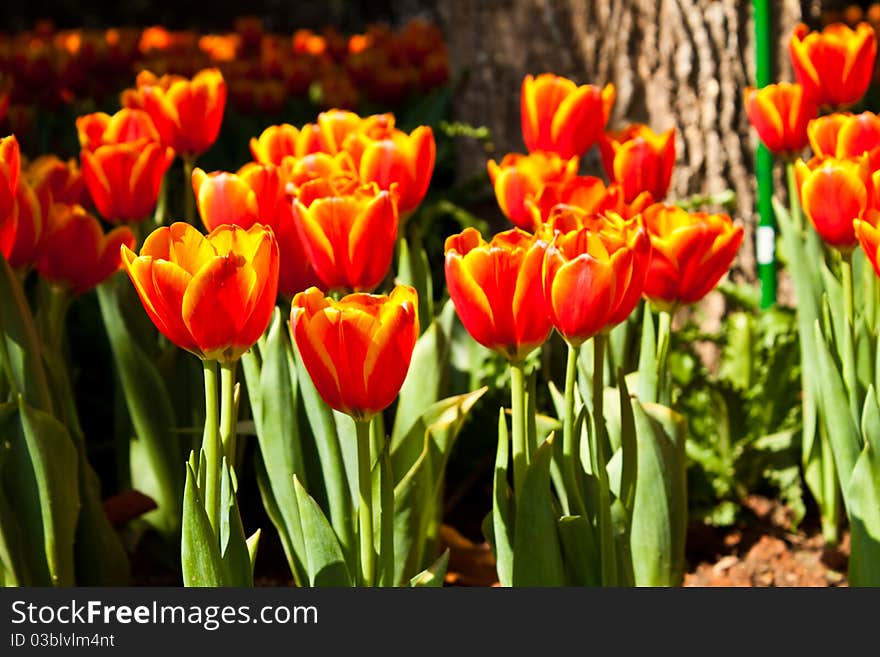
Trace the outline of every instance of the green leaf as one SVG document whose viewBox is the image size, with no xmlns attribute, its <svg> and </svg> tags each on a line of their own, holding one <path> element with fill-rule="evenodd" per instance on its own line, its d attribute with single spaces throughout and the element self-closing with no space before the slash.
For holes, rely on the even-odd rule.
<svg viewBox="0 0 880 657">
<path fill-rule="evenodd" d="M 236 486 L 233 478 L 234 476 L 224 456 L 221 463 L 221 475 L 219 545 L 221 557 L 227 578 L 226 585 L 244 587 L 253 585 L 251 556 L 239 512 L 236 496 Z"/>
<path fill-rule="evenodd" d="M 165 384 L 154 363 L 138 346 L 126 325 L 113 278 L 97 287 L 100 308 L 130 415 L 139 443 L 138 448 L 146 467 L 131 468 L 132 484 L 157 501 L 158 508 L 144 517 L 167 537 L 174 538 L 180 529 L 183 482 L 179 473 L 181 450 L 178 437 L 174 434 L 175 420 L 173 408 Z"/>
<path fill-rule="evenodd" d="M 261 456 L 258 453 L 255 457 L 255 473 L 264 508 L 271 522 L 278 530 L 279 537 L 296 586 L 302 586 L 305 581 L 305 549 L 304 542 L 300 553 L 296 552 L 292 545 L 292 538 L 286 529 L 285 519 L 276 500 Z M 294 491 L 294 502 L 297 518 L 299 510 Z M 300 529 L 297 533 L 302 541 L 300 521 Z"/>
<path fill-rule="evenodd" d="M 404 239 L 398 240 L 399 250 L 398 272 L 395 283 L 412 286 L 416 290 L 418 299 L 418 310 L 420 326 L 423 332 L 431 324 L 434 316 L 433 299 L 433 286 L 430 266 L 418 232 L 414 230 L 410 240 Z"/>
<path fill-rule="evenodd" d="M 403 477 L 394 487 L 394 540 L 395 562 L 394 583 L 403 583 L 420 570 L 427 541 L 427 524 L 434 502 L 433 491 L 430 436 L 426 433 L 422 434 L 422 450 L 419 456 Z M 392 460 L 392 473 L 397 471 Z"/>
<path fill-rule="evenodd" d="M 513 522 L 512 495 L 508 482 L 507 476 L 509 460 L 510 441 L 504 409 L 502 406 L 499 413 L 498 430 L 498 440 L 494 472 L 493 491 L 492 536 L 496 559 L 496 567 L 500 584 L 505 587 L 513 586 L 513 549 L 514 527 Z"/>
<path fill-rule="evenodd" d="M 848 501 L 848 513 L 850 522 L 851 542 L 849 565 L 849 582 L 851 586 L 880 586 L 880 453 L 870 444 L 866 444 L 853 469 L 848 489 L 843 492 Z"/>
<path fill-rule="evenodd" d="M 687 521 L 687 505 L 683 445 L 685 430 L 683 418 L 667 408 L 654 404 L 643 404 L 633 399 L 633 411 L 638 449 L 637 482 L 633 507 L 630 545 L 636 586 L 677 586 L 683 577 L 684 559 L 684 544 Z"/>
<path fill-rule="evenodd" d="M 639 375 L 638 379 L 637 396 L 640 400 L 647 402 L 656 401 L 658 393 L 658 374 L 657 370 L 656 337 L 652 311 L 649 304 L 644 305 L 642 332 L 638 369 Z"/>
<path fill-rule="evenodd" d="M 80 506 L 78 483 L 78 456 L 67 429 L 52 416 L 31 407 L 19 395 L 17 412 L 18 427 L 13 436 L 7 436 L 9 453 L 4 457 L 4 491 L 14 503 L 8 510 L 16 516 L 28 562 L 27 571 L 32 578 L 31 585 L 73 586 L 75 582 L 74 553 L 75 532 Z"/>
<path fill-rule="evenodd" d="M 562 516 L 558 521 L 559 533 L 570 585 L 595 587 L 601 585 L 601 559 L 599 549 L 593 529 L 586 518 L 579 516 Z"/>
<path fill-rule="evenodd" d="M 258 550 L 259 543 L 261 536 L 261 529 L 257 529 L 251 536 L 247 538 L 247 546 L 251 568 L 251 580 L 253 577 L 253 571 Z"/>
<path fill-rule="evenodd" d="M 849 489 L 849 480 L 859 454 L 861 441 L 858 429 L 853 423 L 847 393 L 839 371 L 834 364 L 831 354 L 821 333 L 817 319 L 814 329 L 814 335 L 818 365 L 819 402 L 833 452 L 838 474 L 847 509 L 849 505 L 846 493 Z"/>
<path fill-rule="evenodd" d="M 293 481 L 301 519 L 306 553 L 306 567 L 309 584 L 313 586 L 348 587 L 353 585 L 353 580 L 346 564 L 346 560 L 336 534 L 316 502 L 304 489 L 295 475 Z"/>
<path fill-rule="evenodd" d="M 552 435 L 540 446 L 527 470 L 516 514 L 512 582 L 514 586 L 562 586 L 566 584 L 562 554 L 557 527 L 557 518 L 553 508 L 553 501 L 550 488 L 550 465 L 553 448 Z"/>
<path fill-rule="evenodd" d="M 444 581 L 448 566 L 450 550 L 447 548 L 435 562 L 431 566 L 415 576 L 410 581 L 410 587 L 434 587 L 439 588 L 443 586 Z"/>
<path fill-rule="evenodd" d="M 186 466 L 186 478 L 184 492 L 182 528 L 181 559 L 184 587 L 221 587 L 227 584 L 225 571 L 219 548 L 218 540 L 212 528 L 204 507 L 204 502 L 197 485 L 197 478 L 192 466 L 194 459 L 192 455 Z"/>
</svg>

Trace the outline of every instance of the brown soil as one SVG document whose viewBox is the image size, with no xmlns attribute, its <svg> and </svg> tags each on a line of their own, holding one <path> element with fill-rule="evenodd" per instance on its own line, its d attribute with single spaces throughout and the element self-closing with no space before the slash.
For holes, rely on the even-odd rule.
<svg viewBox="0 0 880 657">
<path fill-rule="evenodd" d="M 687 587 L 767 587 L 772 586 L 807 587 L 847 586 L 846 573 L 848 554 L 848 538 L 846 534 L 839 549 L 825 549 L 821 533 L 817 527 L 809 526 L 793 529 L 790 513 L 777 502 L 760 496 L 750 496 L 746 502 L 746 515 L 736 527 L 716 528 L 699 523 L 691 524 L 687 540 L 687 558 L 690 565 L 682 583 Z M 450 548 L 450 561 L 446 584 L 464 586 L 497 586 L 493 555 L 486 543 L 474 543 L 449 526 L 444 526 L 441 535 L 444 544 Z"/>
</svg>

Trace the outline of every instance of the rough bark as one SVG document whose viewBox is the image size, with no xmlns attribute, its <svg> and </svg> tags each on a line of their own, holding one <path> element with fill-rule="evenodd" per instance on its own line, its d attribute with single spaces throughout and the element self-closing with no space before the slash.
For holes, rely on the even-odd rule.
<svg viewBox="0 0 880 657">
<path fill-rule="evenodd" d="M 618 94 L 609 127 L 617 129 L 632 121 L 645 123 L 660 131 L 674 125 L 677 131 L 677 157 L 671 192 L 672 198 L 734 190 L 737 196 L 737 217 L 745 223 L 747 235 L 737 268 L 742 278 L 754 279 L 753 228 L 755 222 L 753 161 L 757 141 L 750 130 L 742 105 L 744 87 L 754 83 L 754 33 L 750 2 L 733 0 L 610 0 L 606 1 L 562 0 L 437 0 L 435 10 L 448 38 L 453 70 L 467 74 L 455 104 L 456 119 L 491 128 L 497 155 L 524 149 L 519 126 L 519 89 L 524 74 L 552 71 L 583 83 L 614 83 Z M 773 3 L 775 16 L 777 79 L 791 79 L 786 46 L 791 29 L 802 17 L 815 11 L 812 1 L 782 0 Z M 459 154 L 461 175 L 470 175 L 484 166 L 486 155 L 476 144 L 463 144 Z M 596 152 L 592 151 L 592 169 L 599 170 Z"/>
</svg>

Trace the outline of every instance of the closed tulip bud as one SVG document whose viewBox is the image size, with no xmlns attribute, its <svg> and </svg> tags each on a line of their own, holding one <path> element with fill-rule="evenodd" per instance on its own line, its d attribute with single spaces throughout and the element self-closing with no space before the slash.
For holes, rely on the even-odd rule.
<svg viewBox="0 0 880 657">
<path fill-rule="evenodd" d="M 254 344 L 266 330 L 274 310 L 277 293 L 279 260 L 278 247 L 271 229 L 257 224 L 246 230 L 238 226 L 222 225 L 206 236 L 187 223 L 179 222 L 157 229 L 147 237 L 138 256 L 128 247 L 122 247 L 122 261 L 138 293 L 145 310 L 160 332 L 173 343 L 204 359 L 228 362 L 236 360 Z"/>
<path fill-rule="evenodd" d="M 133 248 L 136 238 L 128 226 L 117 227 L 105 235 L 98 220 L 84 210 L 81 206 L 56 203 L 51 206 L 41 242 L 35 268 L 43 278 L 76 294 L 84 293 L 105 280 L 120 268 L 120 247 Z"/>
<path fill-rule="evenodd" d="M 528 155 L 513 153 L 505 155 L 500 164 L 491 159 L 486 166 L 493 186 L 498 204 L 503 214 L 518 227 L 532 232 L 536 227 L 535 217 L 531 209 L 532 204 L 542 205 L 538 201 L 542 194 L 556 194 L 545 189 L 549 187 L 560 187 L 576 177 L 579 164 L 577 156 L 566 160 L 552 153 L 535 152 Z"/>
<path fill-rule="evenodd" d="M 143 109 L 150 115 L 158 130 L 163 144 L 172 148 L 185 157 L 192 158 L 206 151 L 217 140 L 225 109 L 227 88 L 221 72 L 215 68 L 201 70 L 191 79 L 175 75 L 157 76 L 149 71 L 143 71 L 137 76 L 136 89 L 125 90 L 122 95 L 123 106 Z"/>
<path fill-rule="evenodd" d="M 689 304 L 700 300 L 712 289 L 729 269 L 743 239 L 743 227 L 734 224 L 728 215 L 699 212 L 690 213 L 678 207 L 656 204 L 643 211 L 643 217 L 651 239 L 652 249 L 644 294 L 657 305 L 668 310 L 679 303 Z"/>
<path fill-rule="evenodd" d="M 871 191 L 872 187 L 867 157 L 863 157 L 856 160 L 839 160 L 835 158 L 815 158 L 808 163 L 798 160 L 795 165 L 796 182 L 800 193 L 800 201 L 805 214 L 824 241 L 833 247 L 843 250 L 849 250 L 857 243 L 852 220 L 862 217 L 871 202 Z"/>
<path fill-rule="evenodd" d="M 588 214 L 571 207 L 557 206 L 544 230 L 553 238 L 546 250 L 542 273 L 547 308 L 553 325 L 570 344 L 577 346 L 599 333 L 625 320 L 637 304 L 643 292 L 651 249 L 651 243 L 640 216 L 627 220 L 615 213 Z"/>
<path fill-rule="evenodd" d="M 813 99 L 805 95 L 802 86 L 797 84 L 779 83 L 757 89 L 750 87 L 745 90 L 745 109 L 750 122 L 769 151 L 787 158 L 793 158 L 808 144 L 808 123 L 818 115 L 818 106 Z"/>
<path fill-rule="evenodd" d="M 448 237 L 445 244 L 445 275 L 450 297 L 466 330 L 479 343 L 502 354 L 513 362 L 522 361 L 531 352 L 545 342 L 552 328 L 546 309 L 541 276 L 541 270 L 547 243 L 517 228 L 499 233 L 488 244 L 475 228 L 467 228 L 462 233 Z"/>
<path fill-rule="evenodd" d="M 675 160 L 675 132 L 672 128 L 663 133 L 657 134 L 645 125 L 633 124 L 622 131 L 603 135 L 599 141 L 603 164 L 608 177 L 621 185 L 626 203 L 631 203 L 643 192 L 649 192 L 654 200 L 664 199 L 668 191 Z"/>
<path fill-rule="evenodd" d="M 529 152 L 541 151 L 554 152 L 564 159 L 582 155 L 596 142 L 607 124 L 615 98 L 615 88 L 611 83 L 602 88 L 592 85 L 577 86 L 572 80 L 549 73 L 535 77 L 528 75 L 524 78 L 521 91 L 521 124 L 524 142 Z"/>
<path fill-rule="evenodd" d="M 293 202 L 294 221 L 309 261 L 325 290 L 371 291 L 381 283 L 390 267 L 398 228 L 397 193 L 395 187 L 389 191 L 381 190 L 374 183 L 353 188 L 349 181 L 344 189 L 335 188 L 325 180 L 319 179 L 303 186 Z"/>
<path fill-rule="evenodd" d="M 331 408 L 349 415 L 361 422 L 389 407 L 398 394 L 408 371 L 416 341 L 419 335 L 418 304 L 416 291 L 408 286 L 396 286 L 390 295 L 350 294 L 337 302 L 314 287 L 298 294 L 292 299 L 291 318 L 291 331 L 304 365 L 320 395 Z"/>
<path fill-rule="evenodd" d="M 856 158 L 867 153 L 870 159 L 870 168 L 875 170 L 880 162 L 880 117 L 871 112 L 864 112 L 857 115 L 836 113 L 818 118 L 810 122 L 807 129 L 810 143 L 815 155 L 819 157 L 833 157 L 839 159 Z"/>
<path fill-rule="evenodd" d="M 54 155 L 45 155 L 36 159 L 29 164 L 26 174 L 38 196 L 44 191 L 51 194 L 52 199 L 56 202 L 85 205 L 90 200 L 86 192 L 80 168 L 77 160 L 72 158 L 64 161 Z"/>
<path fill-rule="evenodd" d="M 99 213 L 109 222 L 113 223 L 142 221 L 154 211 L 158 198 L 162 179 L 174 157 L 174 151 L 155 142 L 143 139 L 138 141 L 100 146 L 93 151 L 85 150 L 81 151 L 82 172 L 85 185 Z"/>
<path fill-rule="evenodd" d="M 193 171 L 193 187 L 200 215 L 206 228 L 211 231 L 224 224 L 233 224 L 249 230 L 256 222 L 269 227 L 274 231 L 280 253 L 279 290 L 288 297 L 313 285 L 318 282 L 307 257 L 294 222 L 292 206 L 285 191 L 285 182 L 275 166 L 250 163 L 241 168 L 238 173 L 215 172 L 208 174 L 198 168 Z"/>
<path fill-rule="evenodd" d="M 854 31 L 840 22 L 826 26 L 821 32 L 812 31 L 804 24 L 797 25 L 789 42 L 789 52 L 796 79 L 804 88 L 805 94 L 821 106 L 842 107 L 853 104 L 862 98 L 871 82 L 877 46 L 874 29 L 868 23 L 859 23 Z"/>
</svg>

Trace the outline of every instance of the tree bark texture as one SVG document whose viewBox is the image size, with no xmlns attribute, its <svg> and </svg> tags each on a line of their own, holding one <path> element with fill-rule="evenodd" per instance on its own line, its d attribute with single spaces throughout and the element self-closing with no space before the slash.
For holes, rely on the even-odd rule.
<svg viewBox="0 0 880 657">
<path fill-rule="evenodd" d="M 435 11 L 448 41 L 453 72 L 466 76 L 455 100 L 455 119 L 491 128 L 497 158 L 510 151 L 524 151 L 519 122 L 519 91 L 524 74 L 549 71 L 572 78 L 579 83 L 615 83 L 617 98 L 608 129 L 620 129 L 630 122 L 646 123 L 656 131 L 675 126 L 677 154 L 670 198 L 680 198 L 694 194 L 715 194 L 731 188 L 737 195 L 736 217 L 744 223 L 746 238 L 734 271 L 737 279 L 754 280 L 755 184 L 753 170 L 757 139 L 750 129 L 742 101 L 745 87 L 754 84 L 754 27 L 750 0 L 516 0 L 436 0 Z M 795 24 L 817 10 L 813 1 L 781 0 L 772 3 L 775 46 L 775 79 L 792 80 L 787 51 L 787 40 Z M 462 177 L 484 169 L 486 154 L 478 144 L 462 143 L 458 158 Z M 587 163 L 591 173 L 601 171 L 596 148 L 589 154 Z"/>
</svg>

